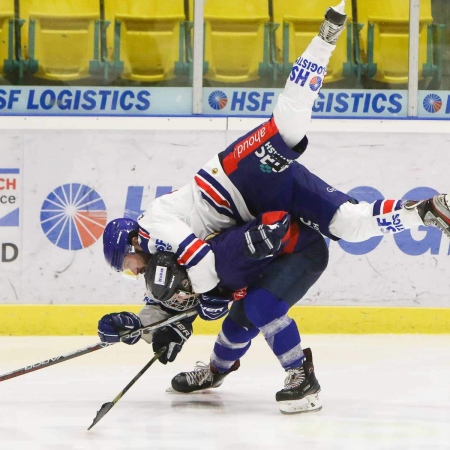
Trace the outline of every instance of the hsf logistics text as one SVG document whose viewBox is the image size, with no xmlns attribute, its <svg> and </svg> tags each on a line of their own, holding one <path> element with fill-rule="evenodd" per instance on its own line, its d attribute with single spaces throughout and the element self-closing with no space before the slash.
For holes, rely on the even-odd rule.
<svg viewBox="0 0 450 450">
<path fill-rule="evenodd" d="M 12 110 L 41 111 L 45 112 L 56 111 L 130 111 L 135 110 L 140 112 L 150 110 L 150 92 L 147 90 L 126 90 L 106 89 L 100 88 L 98 89 L 46 89 L 42 90 L 28 89 L 24 90 L 18 89 L 12 89 L 8 90 L 0 89 L 0 110 Z"/>
</svg>

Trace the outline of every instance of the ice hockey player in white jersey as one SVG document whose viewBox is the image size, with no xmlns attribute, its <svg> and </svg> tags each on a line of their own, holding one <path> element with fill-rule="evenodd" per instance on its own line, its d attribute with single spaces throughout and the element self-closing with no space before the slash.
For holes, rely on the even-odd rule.
<svg viewBox="0 0 450 450">
<path fill-rule="evenodd" d="M 312 107 L 322 84 L 328 62 L 346 22 L 345 0 L 337 6 L 328 9 L 318 34 L 294 64 L 283 91 L 277 101 L 271 118 L 236 141 L 205 164 L 190 183 L 171 193 L 155 199 L 137 221 L 131 221 L 120 231 L 129 244 L 136 232 L 143 252 L 154 253 L 159 250 L 170 249 L 176 254 L 179 264 L 186 268 L 195 292 L 205 293 L 215 288 L 220 280 L 215 270 L 215 255 L 205 238 L 210 234 L 234 225 L 246 223 L 261 213 L 280 210 L 288 212 L 332 240 L 344 239 L 350 242 L 363 241 L 371 237 L 398 232 L 423 225 L 439 227 L 450 238 L 450 220 L 449 197 L 443 193 L 426 200 L 380 199 L 372 203 L 358 202 L 317 177 L 296 160 L 307 146 L 306 131 L 311 118 Z M 117 249 L 113 243 L 110 249 L 105 251 L 106 260 L 114 270 L 121 271 L 126 268 L 136 272 L 144 269 L 129 258 L 137 258 Z"/>
</svg>

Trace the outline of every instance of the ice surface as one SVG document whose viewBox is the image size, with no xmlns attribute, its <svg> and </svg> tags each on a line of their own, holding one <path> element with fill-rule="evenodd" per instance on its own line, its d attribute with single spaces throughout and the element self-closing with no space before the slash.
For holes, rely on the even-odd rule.
<svg viewBox="0 0 450 450">
<path fill-rule="evenodd" d="M 308 449 L 358 450 L 385 449 L 450 449 L 450 336 L 398 335 L 303 335 L 303 345 L 312 347 L 317 376 L 322 388 L 321 398 L 324 406 L 321 412 L 287 416 L 279 413 L 275 400 L 275 392 L 282 388 L 285 374 L 263 339 L 258 337 L 245 357 L 238 372 L 231 374 L 219 388 L 204 392 L 185 395 L 165 392 L 174 374 L 193 368 L 197 360 L 208 361 L 215 336 L 192 336 L 175 362 L 166 366 L 157 363 L 150 368 L 91 431 L 87 431 L 101 405 L 114 399 L 152 356 L 151 347 L 142 342 L 132 347 L 118 344 L 78 358 L 0 383 L 0 450 L 7 450 L 128 450 L 203 449 L 214 450 L 263 449 Z M 0 374 L 98 342 L 96 337 L 1 337 L 0 342 Z"/>
</svg>

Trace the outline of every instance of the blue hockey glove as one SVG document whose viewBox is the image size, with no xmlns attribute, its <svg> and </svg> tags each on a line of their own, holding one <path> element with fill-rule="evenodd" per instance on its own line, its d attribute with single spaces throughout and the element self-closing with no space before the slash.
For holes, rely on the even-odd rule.
<svg viewBox="0 0 450 450">
<path fill-rule="evenodd" d="M 249 257 L 257 260 L 274 256 L 281 246 L 283 238 L 288 230 L 289 224 L 288 220 L 283 222 L 278 222 L 272 225 L 259 225 L 251 228 L 244 234 L 244 238 L 246 246 L 246 252 Z"/>
<path fill-rule="evenodd" d="M 98 334 L 102 342 L 120 342 L 120 335 L 137 329 L 142 327 L 141 320 L 134 313 L 128 312 L 123 312 L 119 313 L 113 313 L 103 316 L 98 323 Z M 139 341 L 140 335 L 139 336 L 125 340 L 124 342 L 129 345 L 132 345 Z"/>
<path fill-rule="evenodd" d="M 165 352 L 159 357 L 159 361 L 164 365 L 175 360 L 177 354 L 181 351 L 182 347 L 186 341 L 192 334 L 192 324 L 184 324 L 180 322 L 175 322 L 156 331 L 153 335 L 152 343 L 154 353 L 158 352 L 161 348 L 166 347 Z"/>
<path fill-rule="evenodd" d="M 200 317 L 204 320 L 216 320 L 224 316 L 228 313 L 228 308 L 229 300 L 224 298 L 211 296 L 204 294 L 199 294 L 199 302 L 196 306 L 196 309 Z"/>
</svg>

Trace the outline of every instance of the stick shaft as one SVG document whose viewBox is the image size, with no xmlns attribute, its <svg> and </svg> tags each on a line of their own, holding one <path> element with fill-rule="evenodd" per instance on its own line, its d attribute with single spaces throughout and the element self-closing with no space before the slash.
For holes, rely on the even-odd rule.
<svg viewBox="0 0 450 450">
<path fill-rule="evenodd" d="M 38 370 L 75 358 L 114 344 L 110 343 L 101 342 L 81 349 L 79 349 L 67 354 L 57 356 L 44 361 L 29 365 L 17 370 L 4 374 L 0 376 L 0 382 Z"/>
<path fill-rule="evenodd" d="M 164 347 L 153 356 L 153 357 L 139 372 L 128 384 L 116 397 L 113 401 L 114 404 L 118 402 L 123 396 L 134 384 L 148 369 L 164 352 L 167 349 Z"/>
<path fill-rule="evenodd" d="M 153 357 L 139 372 L 127 385 L 116 397 L 112 402 L 105 403 L 100 409 L 97 413 L 91 425 L 89 426 L 88 431 L 92 429 L 113 407 L 122 397 L 133 385 L 148 369 L 166 350 L 166 347 L 162 347 Z"/>
<path fill-rule="evenodd" d="M 0 382 L 10 379 L 38 370 L 78 357 L 115 344 L 115 343 L 100 342 L 93 345 L 62 355 L 57 356 L 34 364 L 28 365 L 20 369 L 15 370 L 0 376 Z M 149 332 L 197 314 L 196 309 L 192 309 L 153 324 L 133 331 L 120 337 L 120 341 L 122 342 L 126 340 Z"/>
</svg>

